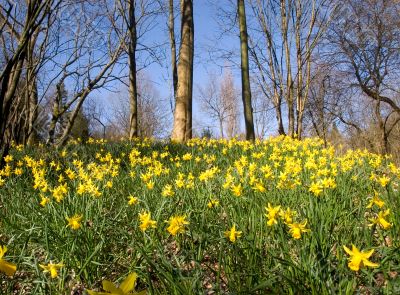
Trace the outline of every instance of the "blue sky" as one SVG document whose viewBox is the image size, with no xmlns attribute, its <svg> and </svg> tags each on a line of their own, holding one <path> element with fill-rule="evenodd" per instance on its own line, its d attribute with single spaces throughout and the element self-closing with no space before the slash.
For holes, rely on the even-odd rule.
<svg viewBox="0 0 400 295">
<path fill-rule="evenodd" d="M 212 122 L 200 111 L 197 98 L 198 87 L 207 83 L 209 73 L 212 72 L 222 75 L 223 70 L 219 65 L 228 64 L 224 61 L 218 60 L 218 66 L 215 60 L 211 60 L 208 48 L 214 46 L 220 48 L 239 48 L 239 38 L 229 33 L 217 40 L 217 36 L 220 31 L 217 20 L 217 10 L 215 1 L 205 0 L 198 0 L 194 2 L 195 41 L 194 74 L 193 81 L 194 79 L 193 108 L 194 124 L 198 132 L 203 128 L 210 126 L 216 126 L 218 122 Z M 154 86 L 159 92 L 162 103 L 168 104 L 172 96 L 172 91 L 171 87 L 172 83 L 170 79 L 171 75 L 170 70 L 165 67 L 165 64 L 170 64 L 170 57 L 168 33 L 165 18 L 161 19 L 155 27 L 153 31 L 146 37 L 146 42 L 153 43 L 151 42 L 159 43 L 166 42 L 165 51 L 167 55 L 167 59 L 163 61 L 164 65 L 160 65 L 155 63 L 145 69 L 146 76 L 150 78 Z M 107 99 L 101 99 L 106 107 L 114 95 L 110 93 L 96 93 L 92 98 L 102 97 Z M 235 77 L 236 88 L 240 88 L 240 78 L 238 70 L 233 67 L 232 71 Z M 175 29 L 177 36 L 179 36 L 180 28 L 180 21 L 176 18 Z M 216 130 L 213 134 L 217 135 Z M 222 1 L 217 4 L 221 5 Z M 121 92 L 126 94 L 126 91 Z"/>
</svg>

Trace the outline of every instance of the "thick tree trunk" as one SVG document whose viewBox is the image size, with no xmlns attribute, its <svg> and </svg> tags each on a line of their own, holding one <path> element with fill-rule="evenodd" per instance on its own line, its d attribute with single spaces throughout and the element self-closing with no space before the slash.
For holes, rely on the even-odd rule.
<svg viewBox="0 0 400 295">
<path fill-rule="evenodd" d="M 241 66 L 242 88 L 242 99 L 244 108 L 244 112 L 246 131 L 246 139 L 254 141 L 255 140 L 255 136 L 252 105 L 251 100 L 250 80 L 249 75 L 249 67 L 248 48 L 248 44 L 247 27 L 246 20 L 245 7 L 244 0 L 238 0 L 238 12 L 240 33 L 241 51 Z"/>
<path fill-rule="evenodd" d="M 137 35 L 136 27 L 135 8 L 135 0 L 129 0 L 129 28 L 128 26 L 130 40 L 129 41 L 128 51 L 129 65 L 129 85 L 130 107 L 130 119 L 129 138 L 131 139 L 138 136 L 138 94 L 137 90 L 136 59 Z"/>
<path fill-rule="evenodd" d="M 192 0 L 181 0 L 181 43 L 179 55 L 179 60 L 177 72 L 178 79 L 176 95 L 176 99 L 174 117 L 174 124 L 171 139 L 178 142 L 183 142 L 191 137 L 192 119 L 191 113 L 192 111 L 192 99 L 193 77 L 193 65 L 194 43 L 193 3 Z"/>
</svg>

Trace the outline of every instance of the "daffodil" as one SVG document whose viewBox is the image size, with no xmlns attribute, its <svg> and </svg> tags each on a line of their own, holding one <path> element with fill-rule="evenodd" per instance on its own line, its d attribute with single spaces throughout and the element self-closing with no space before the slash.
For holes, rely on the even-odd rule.
<svg viewBox="0 0 400 295">
<path fill-rule="evenodd" d="M 378 194 L 375 190 L 374 195 L 370 201 L 366 208 L 370 209 L 371 207 L 372 209 L 373 205 L 377 205 L 380 209 L 381 208 L 385 205 L 385 202 L 379 198 Z"/>
<path fill-rule="evenodd" d="M 384 229 L 388 229 L 393 225 L 384 218 L 387 217 L 390 213 L 390 209 L 388 209 L 384 211 L 380 211 L 376 217 L 374 218 L 370 218 L 369 221 L 373 222 L 368 226 L 372 226 L 375 224 L 379 225 Z"/>
<path fill-rule="evenodd" d="M 368 260 L 373 253 L 374 249 L 364 252 L 366 251 L 360 251 L 353 243 L 352 248 L 352 250 L 351 250 L 345 246 L 343 246 L 344 249 L 346 253 L 350 255 L 348 266 L 351 270 L 356 271 L 357 271 L 364 266 L 368 266 L 374 268 L 379 266 L 379 264 L 374 263 Z"/>
<path fill-rule="evenodd" d="M 209 201 L 207 205 L 207 207 L 211 209 L 211 208 L 216 207 L 219 205 L 219 201 L 215 199 L 213 199 Z"/>
<path fill-rule="evenodd" d="M 138 202 L 138 198 L 131 195 L 129 196 L 128 205 L 134 205 Z"/>
<path fill-rule="evenodd" d="M 234 224 L 231 228 L 230 230 L 225 231 L 225 237 L 227 237 L 228 238 L 230 242 L 234 243 L 237 239 L 241 237 L 242 232 L 240 231 L 236 231 L 236 225 Z"/>
<path fill-rule="evenodd" d="M 272 207 L 272 206 L 269 202 L 267 207 L 265 207 L 265 208 L 267 212 L 268 213 L 264 215 L 268 218 L 267 225 L 269 226 L 273 226 L 271 225 L 277 224 L 277 217 L 280 211 L 281 206 Z"/>
<path fill-rule="evenodd" d="M 296 215 L 296 211 L 293 211 L 289 208 L 288 208 L 285 210 L 281 209 L 279 212 L 279 216 L 283 219 L 286 224 L 288 224 L 292 223 L 293 216 Z"/>
<path fill-rule="evenodd" d="M 174 195 L 174 191 L 173 190 L 172 185 L 168 184 L 163 188 L 162 195 L 162 196 L 166 197 L 170 197 Z"/>
<path fill-rule="evenodd" d="M 75 215 L 72 217 L 67 217 L 68 225 L 66 226 L 73 228 L 71 229 L 76 230 L 80 228 L 81 226 L 81 221 L 83 217 L 82 215 Z"/>
<path fill-rule="evenodd" d="M 383 176 L 378 178 L 378 180 L 379 184 L 383 187 L 386 187 L 388 183 L 389 183 L 391 179 L 388 177 L 384 175 Z"/>
<path fill-rule="evenodd" d="M 238 197 L 241 196 L 242 192 L 242 187 L 240 183 L 237 185 L 232 185 L 231 189 L 234 195 Z"/>
<path fill-rule="evenodd" d="M 49 265 L 45 265 L 39 264 L 39 265 L 43 270 L 44 274 L 45 273 L 49 272 L 51 276 L 51 278 L 55 278 L 58 277 L 58 269 L 59 269 L 64 266 L 62 263 L 54 264 L 52 263 L 47 264 Z"/>
<path fill-rule="evenodd" d="M 16 271 L 16 265 L 9 262 L 3 259 L 4 255 L 7 251 L 7 247 L 5 246 L 0 246 L 0 272 L 2 272 L 6 274 L 8 276 L 13 276 Z"/>
<path fill-rule="evenodd" d="M 312 192 L 315 196 L 319 196 L 323 191 L 322 185 L 319 183 L 313 182 L 310 186 L 309 191 Z"/>
<path fill-rule="evenodd" d="M 306 229 L 307 220 L 306 220 L 302 223 L 292 223 L 288 224 L 290 233 L 294 239 L 300 239 L 302 233 L 310 232 L 310 229 Z"/>
<path fill-rule="evenodd" d="M 87 291 L 89 295 L 126 295 L 132 294 L 133 295 L 142 295 L 146 294 L 146 291 L 136 292 L 134 290 L 135 284 L 137 279 L 137 275 L 136 273 L 132 273 L 123 281 L 119 287 L 118 287 L 113 283 L 107 280 L 103 280 L 103 289 L 107 292 L 99 292 L 88 290 Z"/>
<path fill-rule="evenodd" d="M 157 221 L 151 219 L 151 213 L 149 212 L 142 212 L 144 213 L 139 213 L 139 219 L 141 223 L 139 227 L 143 232 L 145 231 L 149 228 L 156 228 Z"/>
<path fill-rule="evenodd" d="M 186 216 L 173 216 L 175 217 L 171 217 L 167 222 L 169 223 L 167 230 L 170 234 L 174 236 L 179 233 L 184 233 L 185 231 L 185 225 L 187 225 L 190 223 L 186 220 Z"/>
</svg>

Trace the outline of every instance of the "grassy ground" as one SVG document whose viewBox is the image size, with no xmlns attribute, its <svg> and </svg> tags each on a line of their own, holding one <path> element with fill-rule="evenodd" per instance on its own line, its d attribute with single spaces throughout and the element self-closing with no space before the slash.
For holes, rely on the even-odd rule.
<svg viewBox="0 0 400 295">
<path fill-rule="evenodd" d="M 0 292 L 7 294 L 85 294 L 85 290 L 102 291 L 102 281 L 106 279 L 120 284 L 130 273 L 137 273 L 136 291 L 146 290 L 151 294 L 354 294 L 400 294 L 400 195 L 399 191 L 400 171 L 388 158 L 361 151 L 336 151 L 331 147 L 324 148 L 318 139 L 300 141 L 279 137 L 252 144 L 247 142 L 194 140 L 184 145 L 139 140 L 134 142 L 108 143 L 90 141 L 84 144 L 74 143 L 59 151 L 41 146 L 30 148 L 14 147 L 5 167 L 0 173 L 0 245 L 7 245 L 8 251 L 0 261 L 0 265 L 6 261 L 18 267 L 13 277 L 0 274 Z"/>
</svg>

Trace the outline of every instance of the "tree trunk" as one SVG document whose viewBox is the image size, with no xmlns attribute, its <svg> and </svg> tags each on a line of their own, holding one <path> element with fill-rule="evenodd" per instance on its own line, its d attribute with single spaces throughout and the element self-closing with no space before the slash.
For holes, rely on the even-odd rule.
<svg viewBox="0 0 400 295">
<path fill-rule="evenodd" d="M 179 61 L 177 71 L 178 81 L 177 85 L 176 98 L 174 117 L 174 124 L 171 139 L 178 142 L 183 142 L 191 137 L 192 119 L 192 99 L 193 77 L 193 65 L 194 43 L 193 1 L 192 0 L 181 0 L 181 42 L 179 56 Z"/>
<path fill-rule="evenodd" d="M 246 130 L 246 139 L 254 141 L 255 140 L 255 136 L 251 98 L 249 71 L 248 45 L 248 40 L 246 19 L 245 8 L 244 0 L 238 0 L 238 12 L 240 33 L 241 51 L 241 67 L 242 89 L 242 98 L 244 109 L 244 114 Z"/>
<path fill-rule="evenodd" d="M 136 59 L 137 35 L 136 27 L 135 8 L 135 0 L 129 0 L 129 22 L 128 26 L 129 34 L 130 39 L 129 40 L 128 52 L 129 64 L 129 86 L 130 108 L 130 119 L 129 138 L 132 139 L 138 136 L 138 94 L 137 90 Z"/>
<path fill-rule="evenodd" d="M 171 64 L 172 68 L 173 84 L 173 88 L 174 100 L 176 97 L 177 86 L 178 80 L 177 70 L 176 51 L 175 28 L 174 13 L 174 0 L 169 0 L 169 23 L 168 25 L 170 42 L 171 52 Z"/>
</svg>

